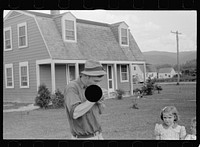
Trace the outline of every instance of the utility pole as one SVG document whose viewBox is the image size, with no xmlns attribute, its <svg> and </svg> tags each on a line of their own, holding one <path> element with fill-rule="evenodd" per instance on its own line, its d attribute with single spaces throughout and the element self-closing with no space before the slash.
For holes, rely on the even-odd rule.
<svg viewBox="0 0 200 147">
<path fill-rule="evenodd" d="M 174 32 L 172 32 L 172 31 L 170 32 L 176 34 L 177 48 L 177 60 L 178 74 L 177 85 L 179 85 L 180 77 L 180 73 L 179 75 L 180 71 L 179 58 L 179 44 L 178 40 L 179 42 L 178 35 L 182 33 L 178 33 L 178 31 Z"/>
</svg>

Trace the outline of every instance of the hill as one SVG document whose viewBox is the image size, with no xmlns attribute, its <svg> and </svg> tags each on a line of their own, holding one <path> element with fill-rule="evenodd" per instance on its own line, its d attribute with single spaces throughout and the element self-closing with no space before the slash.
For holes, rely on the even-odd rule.
<svg viewBox="0 0 200 147">
<path fill-rule="evenodd" d="M 143 54 L 146 60 L 146 62 L 151 64 L 156 65 L 169 64 L 173 65 L 177 64 L 177 53 L 170 52 L 154 51 L 150 51 L 148 52 L 143 52 Z M 179 63 L 181 64 L 185 64 L 187 61 L 192 60 L 197 58 L 197 52 L 195 51 L 186 51 L 184 52 L 180 52 L 179 55 Z"/>
</svg>

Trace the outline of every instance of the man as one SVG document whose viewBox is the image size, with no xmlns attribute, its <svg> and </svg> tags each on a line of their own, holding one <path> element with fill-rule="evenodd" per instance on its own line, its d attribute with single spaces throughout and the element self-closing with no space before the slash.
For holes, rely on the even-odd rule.
<svg viewBox="0 0 200 147">
<path fill-rule="evenodd" d="M 64 92 L 65 100 L 65 106 L 70 128 L 72 135 L 72 139 L 103 139 L 102 134 L 102 130 L 98 120 L 98 117 L 102 110 L 103 104 L 104 96 L 97 102 L 91 102 L 86 99 L 84 94 L 87 87 L 91 85 L 95 85 L 101 81 L 103 77 L 106 73 L 99 61 L 89 60 L 85 62 L 85 70 L 81 72 L 81 76 L 78 79 L 71 82 L 67 85 Z"/>
</svg>

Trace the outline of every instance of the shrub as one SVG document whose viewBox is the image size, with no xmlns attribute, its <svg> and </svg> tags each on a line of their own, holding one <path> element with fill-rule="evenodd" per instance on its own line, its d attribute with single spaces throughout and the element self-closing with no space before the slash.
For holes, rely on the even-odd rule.
<svg viewBox="0 0 200 147">
<path fill-rule="evenodd" d="M 125 94 L 125 91 L 121 89 L 118 89 L 116 90 L 117 96 L 116 95 L 117 99 L 122 99 L 123 96 L 121 95 Z"/>
<path fill-rule="evenodd" d="M 140 89 L 142 89 L 142 93 L 144 93 L 146 95 L 152 95 L 153 93 L 155 81 L 155 80 L 150 78 L 148 79 L 147 80 L 147 81 L 145 85 Z"/>
<path fill-rule="evenodd" d="M 155 88 L 153 89 L 158 91 L 159 94 L 160 92 L 162 89 L 162 87 L 161 86 L 156 84 L 154 87 Z"/>
<path fill-rule="evenodd" d="M 58 88 L 55 93 L 55 94 L 52 95 L 51 99 L 53 106 L 53 108 L 63 108 L 64 106 L 64 96 Z"/>
<path fill-rule="evenodd" d="M 35 104 L 41 108 L 45 108 L 45 110 L 48 106 L 50 102 L 51 98 L 51 94 L 49 90 L 48 89 L 45 84 L 41 84 L 39 87 L 37 96 L 36 96 L 35 100 Z"/>
</svg>

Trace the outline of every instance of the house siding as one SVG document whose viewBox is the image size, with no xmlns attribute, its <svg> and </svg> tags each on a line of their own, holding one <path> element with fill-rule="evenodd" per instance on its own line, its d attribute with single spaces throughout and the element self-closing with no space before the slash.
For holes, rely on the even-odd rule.
<svg viewBox="0 0 200 147">
<path fill-rule="evenodd" d="M 39 66 L 40 70 L 39 75 L 40 73 L 39 77 L 40 75 L 40 85 L 43 84 L 47 85 L 45 86 L 49 89 L 50 93 L 52 89 L 51 78 L 51 65 L 49 64 L 45 65 L 41 65 Z"/>
<path fill-rule="evenodd" d="M 56 83 L 55 81 L 56 86 L 56 90 L 59 89 L 63 94 L 64 90 L 64 89 L 67 83 L 66 74 L 66 66 L 67 65 L 63 64 L 58 65 L 60 64 L 56 64 L 55 69 L 55 79 Z"/>
<path fill-rule="evenodd" d="M 120 80 L 120 73 L 121 75 L 120 70 L 120 65 L 117 65 L 117 79 L 118 85 L 118 89 L 122 89 L 127 93 L 131 92 L 130 91 L 130 78 L 129 76 L 129 81 L 127 82 L 123 82 L 123 84 Z M 127 67 L 129 68 L 129 66 Z M 129 70 L 131 69 L 127 69 Z"/>
<path fill-rule="evenodd" d="M 13 11 L 9 16 L 8 18 L 10 19 L 10 18 L 20 15 L 21 13 Z"/>
<path fill-rule="evenodd" d="M 4 86 L 4 101 L 8 101 L 10 100 L 15 101 L 28 102 L 33 101 L 37 91 L 36 76 L 36 60 L 42 59 L 46 59 L 50 57 L 43 40 L 35 21 L 32 17 L 24 15 L 20 15 L 20 16 L 10 19 L 4 21 L 4 27 L 6 27 L 11 26 L 12 30 L 12 42 L 13 50 L 4 52 L 4 64 L 8 64 L 11 63 L 13 64 L 14 84 L 14 89 L 9 89 L 5 88 L 5 83 Z M 19 62 L 28 62 L 29 70 L 29 88 L 20 88 L 19 83 Z M 24 48 L 18 48 L 18 31 L 17 24 L 24 23 L 22 22 L 27 22 L 27 27 L 28 47 Z"/>
</svg>

